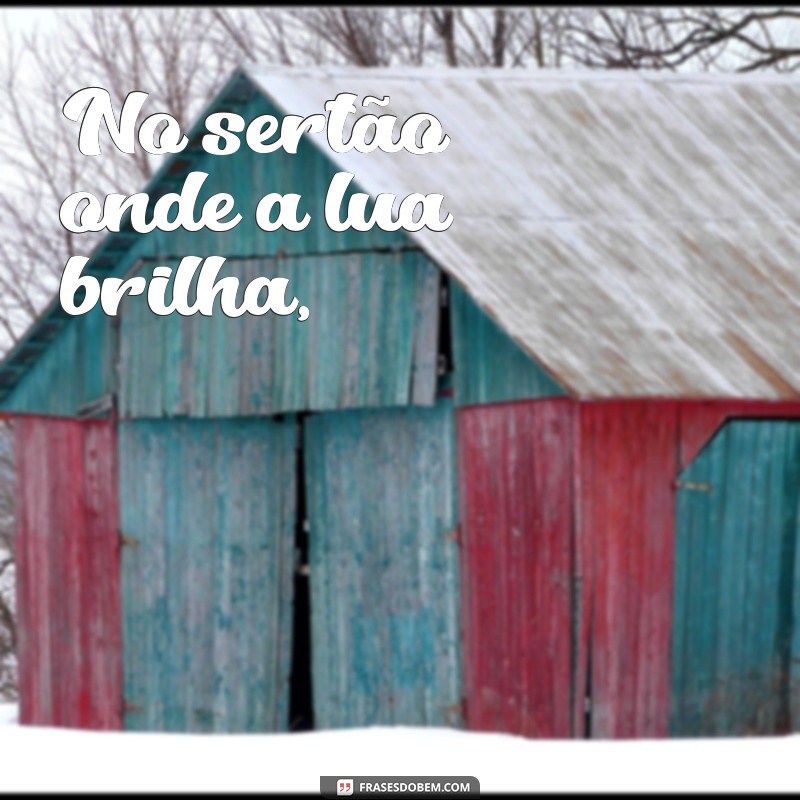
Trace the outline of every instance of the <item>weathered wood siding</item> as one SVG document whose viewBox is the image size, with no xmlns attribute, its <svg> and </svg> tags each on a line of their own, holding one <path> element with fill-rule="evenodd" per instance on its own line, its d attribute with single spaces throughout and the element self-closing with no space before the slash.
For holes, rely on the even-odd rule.
<svg viewBox="0 0 800 800">
<path fill-rule="evenodd" d="M 681 476 L 677 496 L 674 617 L 671 658 L 671 734 L 682 736 L 776 734 L 790 730 L 790 690 L 797 691 L 793 644 L 798 624 L 794 605 L 797 596 L 798 502 L 800 495 L 800 422 L 736 420 L 726 424 Z"/>
<path fill-rule="evenodd" d="M 499 402 L 530 398 L 555 397 L 566 395 L 564 390 L 497 325 L 453 279 L 449 282 L 455 397 L 458 406 Z"/>
<path fill-rule="evenodd" d="M 576 704 L 575 731 L 596 738 L 658 737 L 667 735 L 669 707 L 669 651 L 672 599 L 672 571 L 674 528 L 673 482 L 677 474 L 678 414 L 676 402 L 611 402 L 578 404 L 576 436 L 576 577 L 581 584 L 580 603 L 576 611 L 579 628 L 577 643 L 575 684 L 577 693 L 586 692 L 592 701 L 587 730 L 583 706 Z"/>
<path fill-rule="evenodd" d="M 31 365 L 13 391 L 0 401 L 0 410 L 14 412 L 71 416 L 82 406 L 96 400 L 111 391 L 114 384 L 113 369 L 115 342 L 112 320 L 98 308 L 85 315 L 71 319 L 47 348 L 31 356 Z M 60 316 L 67 317 L 63 310 Z"/>
<path fill-rule="evenodd" d="M 286 421 L 250 420 L 129 421 L 120 423 L 120 484 L 122 533 L 132 541 L 123 548 L 122 579 L 125 727 L 131 729 L 177 731 L 279 731 L 287 728 L 295 513 L 295 422 L 290 416 Z"/>
<path fill-rule="evenodd" d="M 20 720 L 22 724 L 103 729 L 121 728 L 122 696 L 116 462 L 116 432 L 111 422 L 22 417 L 14 421 L 17 478 L 16 509 L 17 605 L 18 611 L 18 656 L 20 687 Z"/>
<path fill-rule="evenodd" d="M 110 275 L 125 278 L 141 259 L 156 258 L 160 264 L 176 267 L 182 256 L 222 256 L 232 259 L 250 258 L 273 259 L 279 255 L 296 256 L 362 254 L 407 248 L 412 244 L 403 230 L 388 234 L 376 227 L 371 231 L 332 232 L 324 221 L 324 204 L 329 182 L 338 170 L 325 153 L 305 139 L 300 142 L 297 153 L 255 154 L 244 144 L 230 156 L 213 156 L 201 150 L 198 138 L 170 161 L 170 167 L 155 185 L 148 187 L 153 201 L 162 193 L 179 191 L 189 171 L 202 171 L 208 175 L 195 207 L 201 209 L 206 199 L 221 191 L 232 194 L 243 220 L 229 232 L 175 230 L 140 234 L 128 229 L 108 235 L 100 253 L 93 257 L 87 268 L 101 278 Z M 0 409 L 30 413 L 72 415 L 78 408 L 116 389 L 116 344 L 111 320 L 99 308 L 74 319 L 58 308 L 38 325 L 25 358 L 18 363 L 13 387 L 0 383 Z M 383 324 L 395 311 L 379 301 L 399 302 L 400 297 L 374 298 L 368 294 L 325 297 L 330 285 L 315 270 L 316 281 L 304 281 L 306 292 L 297 294 L 313 311 L 307 323 L 285 320 L 287 328 L 315 327 L 314 314 L 323 316 L 335 307 L 339 316 L 347 317 L 349 304 L 361 301 L 360 312 L 375 324 Z M 263 231 L 254 222 L 258 200 L 268 192 L 297 193 L 302 195 L 301 213 L 310 212 L 312 221 L 303 232 Z M 247 120 L 263 114 L 284 115 L 262 95 L 255 95 L 235 109 Z M 210 359 L 211 353 L 194 353 L 192 357 Z M 157 347 L 155 356 L 161 357 L 163 347 Z M 351 184 L 348 198 L 358 187 Z M 224 104 L 226 111 L 234 107 L 229 103 Z M 149 366 L 156 370 L 161 362 Z"/>
<path fill-rule="evenodd" d="M 230 262 L 219 277 L 234 275 L 246 282 L 258 276 L 290 278 L 288 301 L 295 296 L 312 310 L 308 319 L 300 323 L 295 315 L 283 317 L 275 315 L 226 317 L 216 303 L 213 317 L 171 315 L 160 317 L 150 311 L 144 297 L 127 298 L 122 312 L 119 401 L 123 418 L 170 416 L 217 417 L 272 414 L 290 411 L 420 404 L 433 405 L 436 387 L 439 308 L 439 270 L 416 250 L 389 254 L 359 254 L 258 259 Z"/>
<path fill-rule="evenodd" d="M 312 621 L 312 655 L 315 727 L 328 728 L 374 725 L 461 725 L 461 660 L 454 424 L 452 404 L 441 401 L 435 408 L 326 413 L 309 417 L 305 426 L 306 480 L 310 528 L 309 538 Z"/>
<path fill-rule="evenodd" d="M 458 409 L 458 435 L 462 544 L 462 593 L 466 716 L 469 729 L 507 732 L 533 737 L 568 737 L 571 730 L 571 622 L 573 497 L 572 486 L 572 404 L 562 400 L 544 400 Z"/>
</svg>

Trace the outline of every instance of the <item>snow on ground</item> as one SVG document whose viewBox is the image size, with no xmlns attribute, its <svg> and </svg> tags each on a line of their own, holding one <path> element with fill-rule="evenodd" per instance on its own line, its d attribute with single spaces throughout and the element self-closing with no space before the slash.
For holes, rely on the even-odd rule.
<svg viewBox="0 0 800 800">
<path fill-rule="evenodd" d="M 17 719 L 17 705 L 5 703 L 0 703 L 0 726 L 10 724 L 16 723 Z"/>
<path fill-rule="evenodd" d="M 480 780 L 483 792 L 544 791 L 720 791 L 771 791 L 800 789 L 800 736 L 750 739 L 589 742 L 533 741 L 501 734 L 482 734 L 438 729 L 376 728 L 314 733 L 204 736 L 175 734 L 101 733 L 15 726 L 16 707 L 0 705 L 0 791 L 90 791 L 123 790 L 319 792 L 319 775 L 353 776 L 358 775 L 473 775 Z"/>
</svg>

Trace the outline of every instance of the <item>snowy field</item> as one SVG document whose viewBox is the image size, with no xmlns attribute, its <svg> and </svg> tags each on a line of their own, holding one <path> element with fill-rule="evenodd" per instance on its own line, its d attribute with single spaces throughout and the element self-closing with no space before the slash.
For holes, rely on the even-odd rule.
<svg viewBox="0 0 800 800">
<path fill-rule="evenodd" d="M 501 734 L 482 734 L 433 729 L 383 728 L 284 735 L 195 736 L 180 734 L 95 733 L 15 726 L 16 708 L 0 705 L 0 791 L 89 791 L 118 790 L 319 792 L 319 775 L 475 775 L 484 792 L 545 791 L 681 791 L 771 791 L 800 789 L 800 736 L 771 739 L 737 739 L 706 741 L 570 742 L 532 741 Z"/>
</svg>

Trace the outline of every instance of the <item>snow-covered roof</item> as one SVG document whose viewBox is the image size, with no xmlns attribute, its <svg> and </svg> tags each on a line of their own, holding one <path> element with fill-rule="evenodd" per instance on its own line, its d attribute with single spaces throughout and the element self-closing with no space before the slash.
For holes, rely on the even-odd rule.
<svg viewBox="0 0 800 800">
<path fill-rule="evenodd" d="M 434 113 L 452 139 L 447 151 L 434 154 L 333 152 L 319 133 L 309 136 L 369 193 L 441 193 L 455 221 L 445 233 L 424 230 L 409 235 L 571 394 L 580 397 L 729 397 L 775 399 L 800 396 L 800 308 L 800 159 L 796 142 L 800 126 L 800 78 L 789 76 L 706 76 L 633 72 L 334 68 L 300 69 L 251 65 L 244 70 L 248 80 L 288 114 L 324 113 L 324 102 L 341 92 L 390 97 L 388 108 L 369 107 L 364 113 L 395 113 L 401 121 L 417 112 Z M 0 367 L 0 381 L 15 360 L 36 359 L 35 342 L 25 340 Z M 109 245 L 98 255 L 111 260 L 117 250 Z"/>
<path fill-rule="evenodd" d="M 800 395 L 800 153 L 800 78 L 779 76 L 687 76 L 661 73 L 482 70 L 283 69 L 252 67 L 246 70 L 262 91 L 287 112 L 305 115 L 322 112 L 325 100 L 341 92 L 391 97 L 387 110 L 402 119 L 422 110 L 436 115 L 452 140 L 447 150 L 438 154 L 327 152 L 370 193 L 442 192 L 455 220 L 448 232 L 419 231 L 413 237 L 515 340 L 573 394 L 585 397 L 638 396 L 714 396 L 782 398 Z"/>
</svg>

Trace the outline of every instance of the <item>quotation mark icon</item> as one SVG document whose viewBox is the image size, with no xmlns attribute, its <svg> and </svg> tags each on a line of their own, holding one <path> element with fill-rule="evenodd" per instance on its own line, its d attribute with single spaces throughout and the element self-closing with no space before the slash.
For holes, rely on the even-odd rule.
<svg viewBox="0 0 800 800">
<path fill-rule="evenodd" d="M 337 796 L 349 796 L 353 795 L 353 785 L 354 783 L 352 778 L 346 778 L 344 779 L 338 779 L 337 784 Z"/>
</svg>

